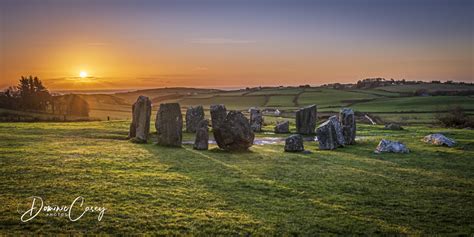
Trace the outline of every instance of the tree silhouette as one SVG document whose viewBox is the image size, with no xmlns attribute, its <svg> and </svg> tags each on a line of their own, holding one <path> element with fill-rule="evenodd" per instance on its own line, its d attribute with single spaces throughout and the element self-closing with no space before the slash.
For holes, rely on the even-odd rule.
<svg viewBox="0 0 474 237">
<path fill-rule="evenodd" d="M 26 77 L 22 76 L 17 87 L 19 93 L 20 99 L 20 103 L 23 109 L 39 110 L 44 111 L 50 103 L 51 99 L 51 95 L 38 77 L 31 77 L 33 76 Z"/>
</svg>

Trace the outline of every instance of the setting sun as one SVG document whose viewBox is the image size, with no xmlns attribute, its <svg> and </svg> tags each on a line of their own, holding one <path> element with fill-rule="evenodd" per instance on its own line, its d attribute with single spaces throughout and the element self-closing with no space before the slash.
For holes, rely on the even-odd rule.
<svg viewBox="0 0 474 237">
<path fill-rule="evenodd" d="M 79 76 L 80 78 L 84 78 L 88 77 L 88 73 L 85 71 L 80 71 Z"/>
</svg>

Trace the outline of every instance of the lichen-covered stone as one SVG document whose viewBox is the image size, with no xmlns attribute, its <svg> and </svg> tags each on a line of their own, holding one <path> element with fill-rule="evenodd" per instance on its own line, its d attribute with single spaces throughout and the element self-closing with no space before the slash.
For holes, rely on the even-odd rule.
<svg viewBox="0 0 474 237">
<path fill-rule="evenodd" d="M 452 139 L 447 137 L 442 134 L 438 133 L 434 134 L 431 134 L 424 137 L 423 140 L 424 142 L 436 145 L 444 145 L 450 147 L 454 146 L 456 144 L 455 140 Z"/>
<path fill-rule="evenodd" d="M 297 134 L 287 137 L 285 141 L 285 145 L 284 150 L 287 152 L 300 152 L 304 151 L 303 137 L 301 135 Z"/>
<path fill-rule="evenodd" d="M 382 139 L 379 143 L 374 152 L 377 153 L 391 152 L 394 153 L 409 153 L 409 149 L 402 143 L 397 141 L 393 141 Z"/>
<path fill-rule="evenodd" d="M 199 150 L 208 150 L 208 145 L 209 137 L 208 128 L 209 124 L 208 120 L 201 120 L 198 124 L 196 128 L 196 134 L 195 141 L 193 147 L 194 149 Z"/>
<path fill-rule="evenodd" d="M 250 111 L 250 123 L 251 127 L 254 132 L 261 132 L 264 120 L 263 117 L 261 110 L 260 110 L 256 108 L 251 108 Z"/>
<path fill-rule="evenodd" d="M 250 126 L 249 120 L 239 111 L 230 111 L 222 122 L 219 122 L 218 126 L 213 130 L 214 137 L 218 146 L 222 149 L 230 151 L 242 151 L 246 150 L 253 145 L 254 138 L 255 136 Z"/>
<path fill-rule="evenodd" d="M 136 142 L 141 142 L 146 143 L 147 141 L 150 129 L 151 106 L 151 102 L 149 98 L 145 96 L 139 96 L 135 102 L 132 107 L 132 121 L 130 125 L 129 134 L 129 138 Z"/>
<path fill-rule="evenodd" d="M 220 123 L 224 121 L 226 117 L 227 113 L 227 111 L 225 105 L 219 104 L 215 104 L 217 105 L 211 105 L 210 108 L 211 120 L 212 128 L 218 127 Z"/>
<path fill-rule="evenodd" d="M 189 107 L 186 112 L 186 132 L 195 133 L 199 122 L 201 122 L 204 118 L 204 110 L 202 106 L 198 106 L 194 107 Z"/>
<path fill-rule="evenodd" d="M 274 132 L 277 133 L 287 133 L 291 132 L 289 130 L 289 121 L 285 120 L 287 121 L 277 122 L 277 123 L 274 129 Z"/>
<path fill-rule="evenodd" d="M 227 111 L 225 105 L 220 104 L 210 105 L 210 111 L 211 119 L 212 131 L 215 138 L 217 134 L 221 124 L 225 119 L 227 115 Z M 223 147 L 225 145 L 221 143 L 220 144 L 221 140 L 216 139 L 216 143 L 217 143 L 219 147 Z"/>
<path fill-rule="evenodd" d="M 318 127 L 316 132 L 320 149 L 325 150 L 332 150 L 345 145 L 344 137 L 343 134 L 342 127 L 336 116 L 331 116 L 330 118 Z"/>
<path fill-rule="evenodd" d="M 343 133 L 343 129 L 341 124 L 338 119 L 337 116 L 330 116 L 328 120 L 333 124 L 336 134 L 336 140 L 339 146 L 345 146 L 345 141 Z"/>
<path fill-rule="evenodd" d="M 349 145 L 354 144 L 355 144 L 356 130 L 356 122 L 355 115 L 353 110 L 349 108 L 345 108 L 340 111 L 339 117 L 340 123 L 341 121 L 342 128 L 345 144 Z"/>
<path fill-rule="evenodd" d="M 302 134 L 314 134 L 316 126 L 317 116 L 317 107 L 316 105 L 312 105 L 299 109 L 296 113 L 296 125 L 297 133 Z"/>
<path fill-rule="evenodd" d="M 156 117 L 155 125 L 157 132 L 157 140 L 159 145 L 180 147 L 182 142 L 182 131 L 183 121 L 179 103 L 164 103 L 166 104 L 161 104 Z"/>
</svg>

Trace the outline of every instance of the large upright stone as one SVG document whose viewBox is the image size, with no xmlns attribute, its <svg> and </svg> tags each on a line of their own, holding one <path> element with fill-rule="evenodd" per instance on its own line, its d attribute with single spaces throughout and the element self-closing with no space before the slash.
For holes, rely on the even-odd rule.
<svg viewBox="0 0 474 237">
<path fill-rule="evenodd" d="M 209 123 L 207 119 L 205 120 L 201 120 L 198 124 L 196 128 L 196 135 L 194 144 L 193 148 L 197 150 L 208 150 L 208 144 L 209 136 L 208 129 Z"/>
<path fill-rule="evenodd" d="M 253 145 L 254 138 L 254 134 L 250 126 L 249 120 L 240 112 L 236 111 L 230 111 L 222 122 L 219 121 L 218 125 L 213 131 L 214 137 L 218 146 L 222 149 L 230 151 L 242 151 L 246 150 Z"/>
<path fill-rule="evenodd" d="M 287 152 L 300 152 L 304 151 L 303 138 L 302 136 L 298 134 L 294 134 L 285 139 L 285 145 L 284 150 Z"/>
<path fill-rule="evenodd" d="M 181 111 L 179 103 L 164 103 L 166 104 L 161 104 L 156 117 L 155 126 L 157 131 L 158 143 L 159 145 L 170 146 L 174 146 L 178 147 L 181 146 L 182 138 L 182 128 L 183 124 Z"/>
<path fill-rule="evenodd" d="M 338 116 L 330 116 L 329 119 L 333 125 L 336 132 L 336 140 L 339 146 L 343 146 L 345 145 L 345 141 L 343 133 L 343 128 L 337 117 Z"/>
<path fill-rule="evenodd" d="M 342 132 L 342 128 L 334 115 L 326 121 L 318 127 L 316 131 L 319 145 L 319 148 L 323 150 L 332 150 L 344 145 L 344 142 Z"/>
<path fill-rule="evenodd" d="M 345 108 L 341 110 L 339 115 L 339 119 L 342 125 L 342 128 L 345 144 L 355 144 L 356 130 L 356 124 L 355 115 L 353 110 L 349 108 Z"/>
<path fill-rule="evenodd" d="M 221 104 L 217 104 L 215 105 L 211 105 L 210 108 L 211 119 L 212 129 L 214 137 L 216 137 L 216 134 L 220 126 L 223 122 L 225 119 L 227 115 L 227 111 L 225 105 Z M 221 147 L 225 145 L 221 143 L 221 140 L 217 140 L 216 138 L 216 142 L 220 148 Z"/>
<path fill-rule="evenodd" d="M 214 129 L 220 125 L 225 119 L 227 114 L 227 111 L 225 105 L 221 104 L 214 104 L 216 105 L 211 105 L 210 107 L 211 121 L 213 130 Z"/>
<path fill-rule="evenodd" d="M 264 120 L 263 117 L 261 110 L 260 110 L 256 108 L 251 108 L 250 111 L 250 123 L 251 127 L 254 132 L 261 132 Z"/>
<path fill-rule="evenodd" d="M 287 120 L 285 121 L 277 122 L 276 127 L 275 125 L 274 132 L 277 133 L 287 133 L 291 132 L 289 130 L 289 121 Z"/>
<path fill-rule="evenodd" d="M 204 118 L 204 111 L 202 106 L 198 106 L 196 107 L 189 107 L 186 112 L 186 132 L 188 132 L 195 133 L 199 122 L 201 122 Z"/>
<path fill-rule="evenodd" d="M 136 101 L 132 106 L 132 121 L 130 125 L 129 138 L 136 142 L 147 142 L 148 137 L 150 129 L 151 104 L 151 102 L 149 98 L 145 96 L 139 96 Z"/>
<path fill-rule="evenodd" d="M 296 113 L 296 125 L 297 133 L 302 134 L 314 134 L 314 131 L 316 127 L 317 113 L 317 109 L 316 105 L 313 105 L 299 109 Z"/>
</svg>

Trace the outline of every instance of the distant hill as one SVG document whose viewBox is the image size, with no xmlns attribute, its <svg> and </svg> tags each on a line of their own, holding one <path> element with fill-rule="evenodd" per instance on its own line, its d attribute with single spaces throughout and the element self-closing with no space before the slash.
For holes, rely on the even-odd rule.
<svg viewBox="0 0 474 237">
<path fill-rule="evenodd" d="M 225 104 L 228 109 L 246 111 L 251 107 L 277 109 L 282 112 L 282 116 L 293 116 L 295 111 L 300 107 L 314 104 L 318 105 L 318 112 L 323 115 L 336 114 L 342 107 L 351 107 L 361 113 L 369 113 L 385 121 L 391 121 L 405 123 L 430 123 L 434 121 L 436 114 L 442 113 L 452 107 L 458 105 L 464 108 L 468 114 L 474 115 L 474 85 L 469 84 L 424 83 L 412 84 L 385 85 L 373 88 L 360 88 L 344 85 L 337 88 L 327 85 L 319 87 L 304 86 L 292 87 L 257 87 L 234 90 L 184 88 L 163 88 L 139 90 L 109 94 L 78 94 L 89 103 L 90 111 L 90 117 L 103 120 L 110 119 L 131 119 L 131 109 L 132 105 L 140 95 L 148 96 L 151 100 L 153 105 L 153 118 L 160 103 L 179 102 L 184 112 L 187 107 L 197 105 L 203 105 L 208 116 L 210 104 Z"/>
</svg>

